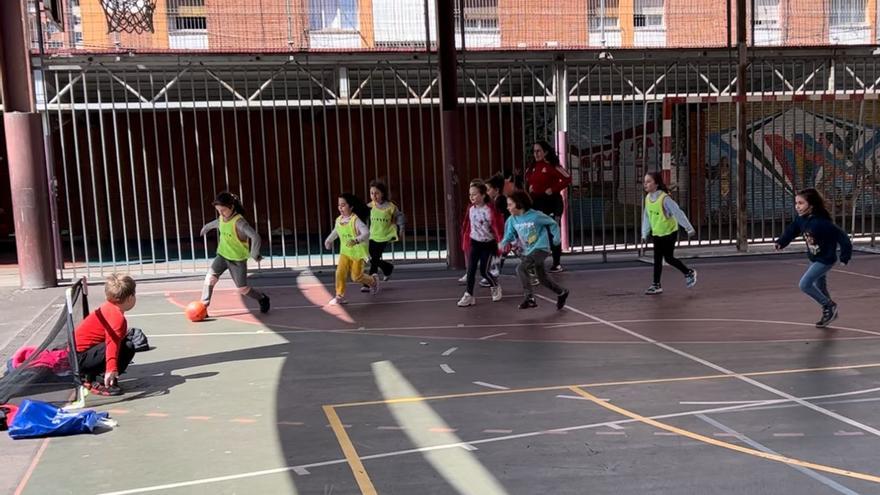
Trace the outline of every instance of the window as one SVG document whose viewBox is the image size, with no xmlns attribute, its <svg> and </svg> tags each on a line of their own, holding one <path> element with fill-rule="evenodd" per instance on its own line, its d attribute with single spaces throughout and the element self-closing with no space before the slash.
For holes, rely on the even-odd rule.
<svg viewBox="0 0 880 495">
<path fill-rule="evenodd" d="M 779 23 L 779 0 L 755 0 L 755 8 L 754 21 L 756 27 L 773 28 L 777 27 Z"/>
<path fill-rule="evenodd" d="M 207 30 L 207 23 L 205 17 L 175 17 L 173 29 L 177 31 Z"/>
<path fill-rule="evenodd" d="M 663 18 L 664 10 L 664 0 L 635 0 L 633 24 L 635 28 L 652 29 L 662 29 L 664 26 Z"/>
<path fill-rule="evenodd" d="M 828 0 L 830 5 L 829 12 L 830 17 L 829 24 L 833 27 L 843 26 L 862 25 L 866 24 L 866 0 Z"/>
<path fill-rule="evenodd" d="M 464 24 L 466 32 L 483 31 L 498 31 L 498 9 L 497 0 L 464 0 Z M 458 18 L 458 4 L 456 3 L 454 9 L 454 15 Z M 460 24 L 455 22 L 455 31 L 460 32 Z"/>
<path fill-rule="evenodd" d="M 339 30 L 354 31 L 358 29 L 358 15 L 357 0 L 309 0 L 310 14 L 310 28 L 312 31 L 331 30 Z"/>
<path fill-rule="evenodd" d="M 180 32 L 203 32 L 207 31 L 207 20 L 205 8 L 205 0 L 168 0 L 169 30 L 171 33 Z"/>
<path fill-rule="evenodd" d="M 604 29 L 619 29 L 619 19 L 618 15 L 619 9 L 619 0 L 589 0 L 588 12 L 589 16 L 589 25 L 591 31 L 601 31 L 604 23 Z"/>
<path fill-rule="evenodd" d="M 83 42 L 83 33 L 80 31 L 78 31 L 74 33 L 74 37 L 75 43 L 80 44 L 84 43 Z"/>
</svg>

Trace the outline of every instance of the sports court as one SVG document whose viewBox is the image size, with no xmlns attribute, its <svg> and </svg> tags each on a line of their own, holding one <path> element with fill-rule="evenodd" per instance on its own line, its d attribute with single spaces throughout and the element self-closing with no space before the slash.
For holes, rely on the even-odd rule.
<svg viewBox="0 0 880 495">
<path fill-rule="evenodd" d="M 189 323 L 180 308 L 198 295 L 200 279 L 142 282 L 129 324 L 145 329 L 155 349 L 138 356 L 121 383 L 127 394 L 119 398 L 89 396 L 87 406 L 111 412 L 120 425 L 110 433 L 44 440 L 20 493 L 132 494 L 137 493 L 478 493 L 482 494 L 683 493 L 880 493 L 880 469 L 875 454 L 879 439 L 880 328 L 876 323 L 880 257 L 858 251 L 849 267 L 837 267 L 829 278 L 830 291 L 840 306 L 840 317 L 828 331 L 813 327 L 819 311 L 795 286 L 806 264 L 802 254 L 695 260 L 700 282 L 690 291 L 667 271 L 664 295 L 650 297 L 642 294 L 652 269 L 642 262 L 597 263 L 592 260 L 570 261 L 558 280 L 573 292 L 564 311 L 555 311 L 554 300 L 540 298 L 537 309 L 517 310 L 521 292 L 508 265 L 502 278 L 504 301 L 491 303 L 484 288 L 475 307 L 458 309 L 457 273 L 430 267 L 402 267 L 377 296 L 353 293 L 347 306 L 323 306 L 332 295 L 332 271 L 257 275 L 253 282 L 272 296 L 273 310 L 262 316 L 240 298 L 226 278 L 218 288 L 208 322 Z"/>
</svg>

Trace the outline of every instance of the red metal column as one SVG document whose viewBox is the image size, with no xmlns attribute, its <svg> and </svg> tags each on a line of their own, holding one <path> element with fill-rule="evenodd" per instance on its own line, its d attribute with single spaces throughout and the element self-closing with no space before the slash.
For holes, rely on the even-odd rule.
<svg viewBox="0 0 880 495">
<path fill-rule="evenodd" d="M 459 199 L 459 191 L 457 166 L 462 162 L 462 137 L 459 131 L 458 116 L 457 81 L 457 61 L 454 36 L 454 0 L 436 0 L 438 48 L 441 107 L 441 125 L 443 180 L 447 257 L 448 268 L 462 270 L 465 266 L 464 256 L 461 249 L 459 212 L 463 206 Z"/>
<path fill-rule="evenodd" d="M 32 72 L 30 60 L 26 7 L 25 0 L 0 0 L 0 86 L 4 107 L 4 121 L 9 160 L 9 169 L 17 252 L 21 287 L 27 289 L 51 287 L 57 284 L 52 245 L 49 197 L 40 117 L 35 108 Z"/>
</svg>

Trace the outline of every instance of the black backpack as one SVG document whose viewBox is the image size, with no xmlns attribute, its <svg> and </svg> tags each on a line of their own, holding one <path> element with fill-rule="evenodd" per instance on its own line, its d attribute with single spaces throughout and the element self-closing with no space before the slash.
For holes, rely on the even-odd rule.
<svg viewBox="0 0 880 495">
<path fill-rule="evenodd" d="M 141 352 L 150 350 L 150 348 L 147 337 L 141 329 L 137 328 L 130 328 L 126 336 L 126 340 L 129 346 L 136 352 Z"/>
</svg>

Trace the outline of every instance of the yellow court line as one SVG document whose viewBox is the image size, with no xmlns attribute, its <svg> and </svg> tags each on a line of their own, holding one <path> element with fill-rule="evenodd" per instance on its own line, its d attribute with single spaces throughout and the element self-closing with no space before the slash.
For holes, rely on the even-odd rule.
<svg viewBox="0 0 880 495">
<path fill-rule="evenodd" d="M 809 462 L 780 455 L 767 453 L 722 441 L 669 425 L 640 415 L 610 403 L 603 401 L 586 391 L 574 385 L 569 389 L 581 396 L 602 407 L 637 421 L 686 437 L 715 446 L 728 449 L 768 460 L 848 477 L 876 483 L 880 483 L 880 476 L 857 472 Z"/>
<path fill-rule="evenodd" d="M 352 442 L 351 441 L 336 412 L 332 406 L 324 405 L 323 409 L 336 436 L 342 450 L 363 495 L 377 495 L 377 492 L 370 479 Z"/>
<path fill-rule="evenodd" d="M 404 403 L 459 398 L 475 397 L 560 390 L 566 390 L 572 387 L 588 387 L 592 388 L 614 386 L 681 382 L 731 378 L 763 376 L 826 371 L 844 370 L 880 367 L 880 363 L 870 363 L 868 364 L 838 366 L 830 367 L 791 369 L 765 371 L 736 374 L 719 374 L 669 378 L 648 379 L 610 382 L 602 382 L 587 384 L 573 384 L 516 389 L 484 391 L 432 396 L 421 396 L 393 399 L 332 404 L 332 408 Z"/>
</svg>

